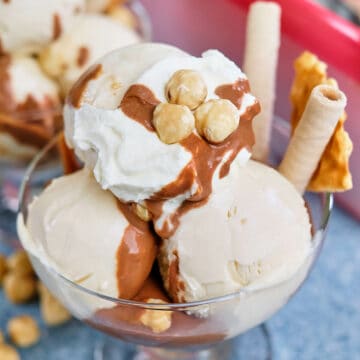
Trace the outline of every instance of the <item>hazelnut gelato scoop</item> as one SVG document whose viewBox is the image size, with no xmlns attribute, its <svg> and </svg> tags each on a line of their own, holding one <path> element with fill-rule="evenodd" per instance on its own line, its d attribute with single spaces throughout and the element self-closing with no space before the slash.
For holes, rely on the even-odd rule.
<svg viewBox="0 0 360 360">
<path fill-rule="evenodd" d="M 119 23 L 104 15 L 98 14 L 84 14 L 76 17 L 68 28 L 58 39 L 54 41 L 41 52 L 40 59 L 40 63 L 46 73 L 55 79 L 60 83 L 63 95 L 65 95 L 74 83 L 87 68 L 99 58 L 112 50 L 135 43 L 140 42 L 140 38 L 135 31 Z"/>
<path fill-rule="evenodd" d="M 270 286 L 292 278 L 302 266 L 311 251 L 311 228 L 308 213 L 303 199 L 294 186 L 275 170 L 263 164 L 251 160 L 243 167 L 235 159 L 228 176 L 218 181 L 205 204 L 189 211 L 180 218 L 180 223 L 175 233 L 161 244 L 159 263 L 165 286 L 173 300 L 177 302 L 187 302 L 206 299 L 238 291 L 242 288 L 252 289 Z M 286 295 L 274 292 L 275 301 L 280 303 L 286 299 Z"/>
<path fill-rule="evenodd" d="M 140 44 L 117 50 L 100 59 L 87 73 L 83 75 L 70 91 L 65 108 L 65 136 L 68 144 L 93 172 L 96 179 L 103 189 L 109 189 L 120 201 L 133 202 L 149 208 L 155 220 L 156 231 L 162 236 L 176 229 L 176 220 L 173 216 L 186 200 L 197 201 L 204 199 L 210 194 L 214 174 L 218 169 L 220 177 L 226 176 L 230 164 L 237 155 L 244 165 L 249 158 L 254 139 L 251 128 L 251 118 L 260 111 L 258 102 L 250 93 L 246 77 L 236 65 L 219 52 L 214 50 L 207 51 L 199 59 L 172 47 L 160 44 Z"/>
<path fill-rule="evenodd" d="M 23 240 L 26 247 L 40 252 L 49 265 L 68 278 L 90 289 L 113 297 L 132 298 L 138 293 L 149 274 L 156 256 L 157 249 L 156 238 L 152 233 L 148 223 L 142 221 L 130 212 L 126 205 L 118 203 L 116 199 L 110 192 L 104 191 L 99 187 L 91 173 L 86 168 L 67 176 L 64 176 L 54 180 L 44 191 L 39 198 L 35 198 L 29 208 L 29 214 Z"/>
</svg>

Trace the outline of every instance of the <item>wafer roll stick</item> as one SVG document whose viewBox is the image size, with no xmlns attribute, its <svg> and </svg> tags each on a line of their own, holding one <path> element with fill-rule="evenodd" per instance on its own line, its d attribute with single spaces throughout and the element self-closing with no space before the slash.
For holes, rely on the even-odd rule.
<svg viewBox="0 0 360 360">
<path fill-rule="evenodd" d="M 328 85 L 318 85 L 312 91 L 300 121 L 291 139 L 284 157 L 279 167 L 279 172 L 285 176 L 297 189 L 301 194 L 304 192 L 317 166 L 322 154 L 334 131 L 338 121 L 344 110 L 347 100 L 345 94 L 335 87 Z"/>
<path fill-rule="evenodd" d="M 249 80 L 252 92 L 260 101 L 262 111 L 253 121 L 253 127 L 255 135 L 255 144 L 253 148 L 253 158 L 265 162 L 268 156 L 270 143 L 270 134 L 273 115 L 273 109 L 275 97 L 275 87 L 276 73 L 278 58 L 278 51 L 280 44 L 280 22 L 281 10 L 278 4 L 271 2 L 263 2 L 259 1 L 254 3 L 250 8 L 247 21 L 246 40 L 245 54 L 243 68 Z"/>
</svg>

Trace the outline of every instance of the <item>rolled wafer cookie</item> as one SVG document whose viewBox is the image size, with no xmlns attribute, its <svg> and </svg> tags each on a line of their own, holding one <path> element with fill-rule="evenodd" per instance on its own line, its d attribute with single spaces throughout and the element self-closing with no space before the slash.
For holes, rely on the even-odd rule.
<svg viewBox="0 0 360 360">
<path fill-rule="evenodd" d="M 323 153 L 316 169 L 307 187 L 307 190 L 318 192 L 336 192 L 348 190 L 352 188 L 352 180 L 349 163 L 349 159 L 352 152 L 352 142 L 344 127 L 344 124 L 347 116 L 345 110 L 340 118 L 335 130 Z M 305 50 L 294 62 L 295 76 L 292 86 L 290 96 L 292 107 L 291 121 L 292 135 L 299 122 L 306 106 L 307 101 L 314 87 L 321 84 L 326 84 L 338 88 L 337 80 L 327 76 L 327 65 L 318 59 L 317 56 Z"/>
<path fill-rule="evenodd" d="M 345 94 L 335 87 L 328 85 L 317 85 L 312 91 L 302 116 L 298 125 L 295 130 L 279 168 L 279 172 L 287 178 L 296 188 L 301 194 L 304 192 L 317 166 L 322 154 L 334 131 L 339 119 L 343 112 L 347 101 Z"/>
<path fill-rule="evenodd" d="M 245 53 L 243 67 L 251 85 L 252 93 L 260 100 L 262 111 L 253 121 L 253 128 L 255 136 L 255 144 L 252 150 L 253 158 L 261 161 L 266 162 L 268 156 L 270 144 L 270 135 L 275 95 L 275 89 L 276 73 L 278 58 L 278 52 L 280 44 L 280 23 L 281 9 L 279 5 L 274 2 L 257 1 L 251 5 L 247 19 L 246 42 Z"/>
</svg>

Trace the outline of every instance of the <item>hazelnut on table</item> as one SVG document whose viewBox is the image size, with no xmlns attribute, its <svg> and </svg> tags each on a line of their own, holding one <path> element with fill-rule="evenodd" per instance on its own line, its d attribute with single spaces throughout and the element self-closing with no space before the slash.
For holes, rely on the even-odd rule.
<svg viewBox="0 0 360 360">
<path fill-rule="evenodd" d="M 27 275 L 34 274 L 34 270 L 33 269 L 30 261 L 25 251 L 23 250 L 19 250 L 17 251 L 7 258 L 7 265 L 8 271 L 13 272 L 15 272 L 22 275 Z"/>
<path fill-rule="evenodd" d="M 22 275 L 17 273 L 9 272 L 4 276 L 3 286 L 5 295 L 10 302 L 17 304 L 23 303 L 28 301 L 32 299 L 36 294 L 36 282 L 35 278 L 31 275 Z"/>
<path fill-rule="evenodd" d="M 0 359 L 3 360 L 20 360 L 20 356 L 15 348 L 7 344 L 2 343 L 4 344 L 0 344 Z"/>
<path fill-rule="evenodd" d="M 40 309 L 42 318 L 47 325 L 54 326 L 62 324 L 66 322 L 71 318 L 71 314 L 67 310 L 50 292 L 43 284 L 39 282 L 38 284 L 38 288 L 40 299 Z"/>
<path fill-rule="evenodd" d="M 20 347 L 28 347 L 38 342 L 40 338 L 40 331 L 38 325 L 34 319 L 30 316 L 26 315 L 21 315 L 23 316 L 18 316 L 10 319 L 7 325 L 7 330 L 10 337 L 14 344 Z"/>
<path fill-rule="evenodd" d="M 1 330 L 0 331 L 0 344 L 4 343 L 4 336 Z"/>
</svg>

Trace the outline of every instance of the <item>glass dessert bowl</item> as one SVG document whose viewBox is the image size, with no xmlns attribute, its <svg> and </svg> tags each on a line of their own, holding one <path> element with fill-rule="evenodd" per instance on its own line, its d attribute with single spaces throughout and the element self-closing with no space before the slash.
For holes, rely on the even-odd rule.
<svg viewBox="0 0 360 360">
<path fill-rule="evenodd" d="M 54 139 L 35 158 L 28 169 L 21 188 L 18 224 L 19 236 L 29 255 L 39 277 L 76 318 L 97 329 L 124 341 L 141 345 L 133 355 L 135 359 L 225 359 L 231 352 L 231 342 L 227 341 L 264 322 L 289 301 L 307 277 L 321 249 L 325 236 L 333 200 L 331 194 L 306 194 L 305 199 L 312 219 L 313 233 L 311 250 L 301 267 L 285 280 L 269 287 L 244 287 L 238 292 L 206 300 L 186 303 L 177 303 L 141 302 L 141 293 L 144 293 L 144 298 L 161 298 L 163 293 L 161 286 L 156 283 L 157 273 L 155 269 L 136 298 L 137 301 L 121 299 L 110 297 L 82 286 L 83 279 L 72 281 L 56 271 L 38 252 L 33 251 L 26 238 L 27 234 L 23 225 L 27 218 L 28 204 L 43 188 L 36 179 L 46 156 L 50 151 L 56 151 L 56 139 Z M 273 129 L 273 142 L 272 153 L 273 163 L 276 163 L 282 152 L 289 134 L 288 124 L 276 119 Z M 103 347 L 104 359 L 120 358 L 124 348 L 120 341 L 118 345 L 110 343 L 111 348 Z M 59 158 L 58 160 L 58 176 L 62 175 Z"/>
<path fill-rule="evenodd" d="M 13 247 L 18 244 L 15 227 L 16 219 L 16 211 L 18 208 L 18 194 L 20 185 L 29 162 L 40 149 L 45 146 L 61 126 L 62 120 L 62 108 L 60 106 L 43 110 L 29 110 L 12 113 L 0 113 L 0 135 L 1 139 L 0 154 L 0 242 L 6 245 Z M 56 174 L 52 170 L 55 163 L 48 155 L 38 170 L 33 182 L 43 183 L 43 179 L 48 179 Z M 53 129 L 45 130 L 45 123 L 53 127 Z"/>
</svg>

